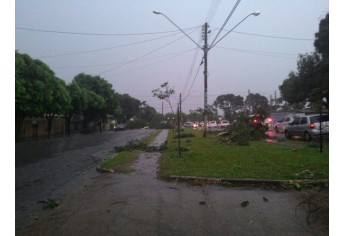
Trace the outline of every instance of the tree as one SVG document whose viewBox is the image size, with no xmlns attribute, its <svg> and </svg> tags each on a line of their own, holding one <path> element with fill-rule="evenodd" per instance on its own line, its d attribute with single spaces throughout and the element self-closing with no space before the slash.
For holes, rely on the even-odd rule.
<svg viewBox="0 0 345 236">
<path fill-rule="evenodd" d="M 70 126 L 71 120 L 74 114 L 82 114 L 87 108 L 88 102 L 87 93 L 86 89 L 79 86 L 76 82 L 77 81 L 72 81 L 67 87 L 67 89 L 70 95 L 71 99 L 71 106 L 70 108 L 65 114 L 66 127 L 68 135 L 70 136 Z"/>
<path fill-rule="evenodd" d="M 46 117 L 48 124 L 48 137 L 52 136 L 51 135 L 52 122 L 54 118 L 61 114 L 65 114 L 66 111 L 70 110 L 71 104 L 71 98 L 67 89 L 66 85 L 64 81 L 56 77 L 55 76 L 46 86 L 47 88 L 44 101 L 42 105 L 43 105 L 44 111 L 44 116 Z"/>
<path fill-rule="evenodd" d="M 328 109 L 329 104 L 329 14 L 327 14 L 325 18 L 320 21 L 319 28 L 319 32 L 315 34 L 315 39 L 314 44 L 316 51 L 310 54 L 300 55 L 297 64 L 297 72 L 290 72 L 288 77 L 279 88 L 283 99 L 292 104 L 297 104 L 302 102 L 309 101 L 316 107 L 320 107 L 321 100 Z"/>
<path fill-rule="evenodd" d="M 16 66 L 15 73 L 15 81 L 16 86 L 15 91 L 16 121 L 16 133 L 18 138 L 19 136 L 20 130 L 25 117 L 34 117 L 45 116 L 48 121 L 48 134 L 50 137 L 52 120 L 57 114 L 63 114 L 65 110 L 69 109 L 70 103 L 70 98 L 64 82 L 55 76 L 53 71 L 46 64 L 39 60 L 35 60 L 26 54 L 20 54 L 17 50 L 15 53 Z"/>
<path fill-rule="evenodd" d="M 193 121 L 202 121 L 203 117 L 203 109 L 200 108 L 201 110 L 202 111 L 198 110 L 190 110 L 188 115 L 186 115 L 186 119 Z"/>
<path fill-rule="evenodd" d="M 92 121 L 96 121 L 96 122 L 102 132 L 102 121 L 106 120 L 106 115 L 113 114 L 117 113 L 118 107 L 118 103 L 117 98 L 115 92 L 112 88 L 112 85 L 105 80 L 99 76 L 94 76 L 81 73 L 74 77 L 74 81 L 82 88 L 86 89 L 87 99 L 87 108 L 83 111 L 84 119 L 84 128 L 86 128 L 87 124 Z"/>
<path fill-rule="evenodd" d="M 243 106 L 243 97 L 239 96 L 235 96 L 234 94 L 226 94 L 218 96 L 214 103 L 214 107 L 215 106 L 218 108 L 223 110 L 225 118 L 229 120 L 230 120 L 231 116 L 236 112 L 234 111 L 241 109 Z"/>
<path fill-rule="evenodd" d="M 258 93 L 255 94 L 249 93 L 246 98 L 245 103 L 252 111 L 254 113 L 258 113 L 258 111 L 262 112 L 259 114 L 265 115 L 268 113 L 269 109 L 268 99 L 264 96 L 263 96 Z M 264 113 L 266 114 L 263 114 Z"/>
<path fill-rule="evenodd" d="M 138 100 L 134 98 L 127 94 L 122 94 L 124 95 L 117 94 L 119 102 L 119 105 L 121 109 L 121 113 L 119 117 L 120 121 L 124 123 L 129 120 L 136 115 L 139 111 L 142 104 L 141 101 Z"/>
<path fill-rule="evenodd" d="M 159 98 L 161 100 L 165 100 L 169 105 L 171 109 L 171 112 L 174 113 L 173 109 L 171 104 L 170 97 L 175 94 L 175 90 L 170 88 L 168 85 L 168 82 L 166 82 L 162 84 L 161 83 L 160 88 L 159 88 L 152 90 L 153 96 Z"/>
</svg>

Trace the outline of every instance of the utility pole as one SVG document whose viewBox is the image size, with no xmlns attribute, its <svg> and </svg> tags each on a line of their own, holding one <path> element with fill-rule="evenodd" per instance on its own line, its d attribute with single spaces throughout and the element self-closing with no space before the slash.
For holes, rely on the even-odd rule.
<svg viewBox="0 0 345 236">
<path fill-rule="evenodd" d="M 232 14 L 236 8 L 239 2 L 240 1 L 238 1 L 221 28 L 216 36 L 209 46 L 207 42 L 207 38 L 208 30 L 207 32 L 208 25 L 206 22 L 204 25 L 204 46 L 202 47 L 196 42 L 183 30 L 176 24 L 167 16 L 163 13 L 157 11 L 153 11 L 154 14 L 161 15 L 163 16 L 177 28 L 188 38 L 199 48 L 204 51 L 204 106 L 204 128 L 203 137 L 206 137 L 207 129 L 207 74 L 208 76 L 207 67 L 207 57 L 208 51 L 214 47 L 217 44 L 225 37 L 231 32 L 239 25 L 249 17 L 253 15 L 253 16 L 257 16 L 261 13 L 257 11 L 249 14 L 238 23 L 230 30 L 217 41 L 216 41 L 220 33 L 223 29 L 230 18 Z"/>
<path fill-rule="evenodd" d="M 178 147 L 179 157 L 181 157 L 181 141 L 180 143 L 181 138 L 180 127 L 181 119 L 180 115 L 181 117 L 181 106 L 182 108 L 181 102 L 182 104 L 181 97 L 181 92 L 180 95 L 179 99 L 178 112 Z"/>
<path fill-rule="evenodd" d="M 207 135 L 207 73 L 208 75 L 207 68 L 207 55 L 209 48 L 208 49 L 207 38 L 208 31 L 207 29 L 208 25 L 206 22 L 204 25 L 204 45 L 203 49 L 204 53 L 204 128 L 203 137 L 206 137 Z"/>
</svg>

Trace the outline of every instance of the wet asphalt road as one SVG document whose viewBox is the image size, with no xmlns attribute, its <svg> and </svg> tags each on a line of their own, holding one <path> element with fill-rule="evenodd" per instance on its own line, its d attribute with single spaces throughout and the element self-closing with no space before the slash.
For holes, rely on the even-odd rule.
<svg viewBox="0 0 345 236">
<path fill-rule="evenodd" d="M 93 182 L 93 178 L 99 175 L 96 170 L 98 163 L 116 146 L 125 145 L 129 140 L 143 138 L 155 130 L 129 130 L 118 132 L 111 131 L 86 135 L 78 134 L 68 137 L 45 140 L 29 141 L 16 143 L 15 147 L 16 153 L 15 186 L 15 191 L 16 201 L 15 205 L 16 215 L 16 232 L 20 232 L 25 226 L 35 221 L 35 218 L 46 215 L 48 211 L 42 210 L 42 206 L 37 204 L 37 201 L 44 200 L 48 198 L 57 199 L 62 202 L 66 197 L 83 188 Z"/>
<path fill-rule="evenodd" d="M 38 175 L 24 179 L 16 178 L 16 235 L 23 235 L 327 235 L 327 232 L 320 231 L 316 224 L 306 225 L 306 214 L 304 208 L 295 208 L 301 201 L 301 193 L 297 191 L 279 191 L 248 188 L 228 188 L 220 186 L 190 186 L 184 183 L 166 182 L 157 180 L 156 175 L 160 153 L 142 153 L 139 159 L 134 164 L 135 171 L 128 174 L 99 174 L 95 170 L 97 164 L 118 139 L 117 134 L 111 133 L 97 136 L 97 145 L 69 149 L 65 151 L 62 149 L 52 157 L 36 163 L 18 167 L 16 171 L 16 176 L 23 172 Z M 44 197 L 48 197 L 59 200 L 61 204 L 58 208 L 51 210 L 43 210 L 34 202 Z M 156 146 L 165 140 L 167 132 L 163 131 L 156 141 Z M 67 178 L 60 175 L 59 169 L 69 170 L 73 166 L 73 171 L 68 172 Z M 240 205 L 243 201 L 250 202 L 245 208 Z M 129 136 L 133 135 L 138 137 L 134 131 L 127 131 Z M 50 170 L 57 168 L 55 175 Z M 141 135 L 146 135 L 148 131 L 142 131 Z M 59 178 L 66 179 L 60 182 Z"/>
</svg>

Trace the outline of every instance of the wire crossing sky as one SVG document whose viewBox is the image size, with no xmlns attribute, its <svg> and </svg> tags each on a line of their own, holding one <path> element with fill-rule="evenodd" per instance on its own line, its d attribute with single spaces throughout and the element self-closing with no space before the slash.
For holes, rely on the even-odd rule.
<svg viewBox="0 0 345 236">
<path fill-rule="evenodd" d="M 325 0 L 240 0 L 188 0 L 169 0 L 165 1 L 153 0 L 142 1 L 138 0 L 128 1 L 113 0 L 89 1 L 73 0 L 45 1 L 41 0 L 35 1 L 15 0 L 15 49 L 22 53 L 26 53 L 35 59 L 40 59 L 52 69 L 58 77 L 70 83 L 77 74 L 82 73 L 100 76 L 112 84 L 115 91 L 119 93 L 126 93 L 142 101 L 146 102 L 160 112 L 162 104 L 160 100 L 153 97 L 151 91 L 167 81 L 170 87 L 175 89 L 176 98 L 172 99 L 176 109 L 178 100 L 177 96 L 181 93 L 184 101 L 182 107 L 185 113 L 203 106 L 203 75 L 200 68 L 203 55 L 202 51 L 170 22 L 161 15 L 153 14 L 152 10 L 163 13 L 202 47 L 202 26 L 207 22 L 209 26 L 209 44 L 213 41 L 219 32 L 218 39 L 222 38 L 231 29 L 249 14 L 259 11 L 261 15 L 249 17 L 219 42 L 208 54 L 208 103 L 212 104 L 219 95 L 231 93 L 245 97 L 249 90 L 254 93 L 260 93 L 268 98 L 276 92 L 279 96 L 279 87 L 291 71 L 296 70 L 298 55 L 313 52 L 315 35 L 318 31 L 319 23 L 329 11 L 329 2 Z"/>
</svg>

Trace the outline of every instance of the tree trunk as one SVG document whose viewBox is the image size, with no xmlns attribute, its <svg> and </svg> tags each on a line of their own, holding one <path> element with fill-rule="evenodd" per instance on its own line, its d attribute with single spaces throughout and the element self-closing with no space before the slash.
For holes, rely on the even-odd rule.
<svg viewBox="0 0 345 236">
<path fill-rule="evenodd" d="M 48 136 L 48 138 L 51 138 L 52 121 L 53 121 L 54 115 L 47 115 L 46 117 L 48 124 L 47 130 Z"/>
</svg>

